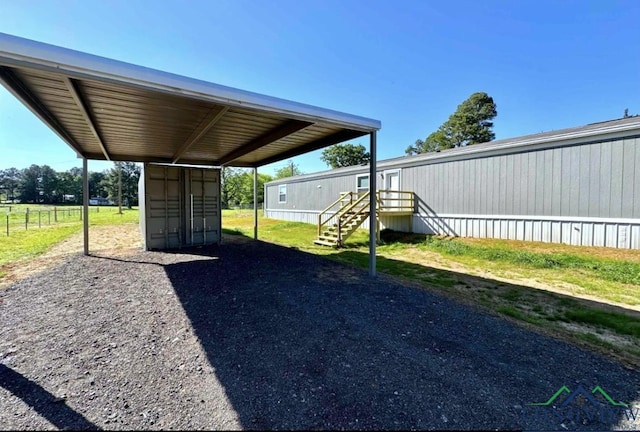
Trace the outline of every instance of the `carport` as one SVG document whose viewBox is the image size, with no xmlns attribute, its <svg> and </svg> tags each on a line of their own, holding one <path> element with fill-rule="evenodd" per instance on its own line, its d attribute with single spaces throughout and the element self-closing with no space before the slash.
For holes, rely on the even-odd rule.
<svg viewBox="0 0 640 432">
<path fill-rule="evenodd" d="M 366 135 L 370 136 L 370 188 L 376 190 L 376 133 L 382 125 L 379 121 L 228 87 L 0 33 L 0 80 L 5 87 L 74 150 L 83 161 L 84 253 L 88 255 L 88 185 L 87 160 L 100 160 L 161 163 L 224 167 L 229 166 L 254 168 L 254 238 L 257 238 L 257 167 Z M 375 275 L 376 232 L 375 193 L 370 199 L 370 275 Z"/>
</svg>

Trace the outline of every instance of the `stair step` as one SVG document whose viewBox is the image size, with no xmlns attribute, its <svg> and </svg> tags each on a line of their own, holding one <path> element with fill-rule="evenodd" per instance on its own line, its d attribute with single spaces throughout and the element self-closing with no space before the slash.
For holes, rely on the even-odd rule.
<svg viewBox="0 0 640 432">
<path fill-rule="evenodd" d="M 327 231 L 323 232 L 321 236 L 319 237 L 335 238 L 339 237 L 338 236 L 337 232 L 325 232 Z"/>
<path fill-rule="evenodd" d="M 326 246 L 335 247 L 337 246 L 337 242 L 333 242 L 317 239 L 315 241 L 314 239 L 314 244 L 316 244 Z"/>
</svg>

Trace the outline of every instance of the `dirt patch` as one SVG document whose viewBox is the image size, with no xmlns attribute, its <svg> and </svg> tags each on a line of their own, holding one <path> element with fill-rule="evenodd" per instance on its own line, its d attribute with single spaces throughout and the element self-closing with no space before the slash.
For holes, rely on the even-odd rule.
<svg viewBox="0 0 640 432">
<path fill-rule="evenodd" d="M 50 248 L 47 252 L 35 258 L 25 259 L 0 266 L 0 271 L 6 274 L 0 281 L 0 288 L 35 273 L 43 271 L 57 264 L 68 255 L 82 252 L 84 236 L 82 230 Z M 97 254 L 107 256 L 127 255 L 139 251 L 142 246 L 141 237 L 138 224 L 119 224 L 121 225 L 98 226 L 89 227 L 89 250 L 91 254 Z"/>
<path fill-rule="evenodd" d="M 99 226 L 90 227 L 89 234 L 89 248 L 90 252 L 95 252 L 109 250 L 110 252 L 117 253 L 136 250 L 142 247 L 141 235 L 138 224 L 121 224 L 117 225 Z M 83 233 L 79 232 L 61 242 L 54 246 L 42 256 L 45 258 L 79 252 L 83 251 Z"/>
</svg>

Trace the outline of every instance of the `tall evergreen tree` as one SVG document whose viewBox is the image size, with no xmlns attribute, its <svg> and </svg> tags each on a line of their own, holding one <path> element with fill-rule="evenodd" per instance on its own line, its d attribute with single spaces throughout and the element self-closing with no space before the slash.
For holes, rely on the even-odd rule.
<svg viewBox="0 0 640 432">
<path fill-rule="evenodd" d="M 416 154 L 441 150 L 491 141 L 495 138 L 492 121 L 497 115 L 497 108 L 493 99 L 487 93 L 479 92 L 473 94 L 466 100 L 461 103 L 447 121 L 440 126 L 437 131 L 430 134 L 424 141 L 418 140 L 404 151 L 408 154 Z"/>
</svg>

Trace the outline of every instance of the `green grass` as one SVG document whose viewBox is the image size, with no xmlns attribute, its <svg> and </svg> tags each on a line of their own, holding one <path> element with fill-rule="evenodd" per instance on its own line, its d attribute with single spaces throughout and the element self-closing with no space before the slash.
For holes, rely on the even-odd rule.
<svg viewBox="0 0 640 432">
<path fill-rule="evenodd" d="M 80 230 L 81 226 L 77 224 L 66 224 L 46 228 L 23 231 L 13 234 L 9 237 L 0 237 L 0 266 L 9 263 L 22 259 L 34 257 L 44 252 L 52 246 Z"/>
<path fill-rule="evenodd" d="M 571 322 L 585 323 L 603 327 L 611 330 L 620 335 L 629 335 L 640 338 L 640 321 L 623 314 L 582 308 L 566 310 L 562 319 Z"/>
<path fill-rule="evenodd" d="M 0 231 L 0 266 L 19 260 L 32 258 L 46 252 L 49 248 L 70 236 L 82 230 L 83 222 L 75 218 L 71 221 L 67 221 L 40 228 L 30 226 L 28 230 L 23 229 L 15 229 L 10 231 L 10 236 L 6 236 L 5 232 Z M 117 214 L 118 207 L 108 207 L 101 207 L 99 211 L 90 211 L 89 220 L 89 226 L 109 225 L 138 222 L 138 209 L 123 209 L 123 214 Z M 7 273 L 2 271 L 0 278 Z"/>
<path fill-rule="evenodd" d="M 526 317 L 521 311 L 516 308 L 512 306 L 501 306 L 496 309 L 498 312 L 511 317 L 517 319 L 524 321 L 526 321 Z"/>
<path fill-rule="evenodd" d="M 480 259 L 488 261 L 497 261 L 537 269 L 560 269 L 583 270 L 595 274 L 601 279 L 613 282 L 640 285 L 640 263 L 599 258 L 592 258 L 566 253 L 544 253 L 513 249 L 498 245 L 491 247 L 480 245 L 471 245 L 454 238 L 427 237 L 425 241 L 419 246 L 425 249 L 436 251 L 448 256 L 462 256 Z"/>
</svg>

